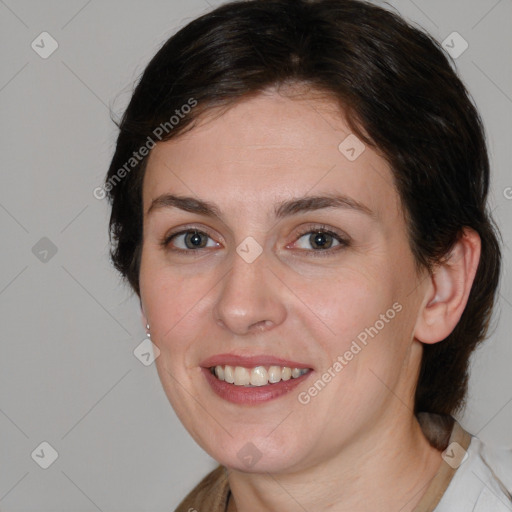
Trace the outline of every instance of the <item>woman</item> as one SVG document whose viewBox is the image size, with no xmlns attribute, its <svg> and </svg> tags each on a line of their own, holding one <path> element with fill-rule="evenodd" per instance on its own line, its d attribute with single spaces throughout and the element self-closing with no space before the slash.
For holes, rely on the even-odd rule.
<svg viewBox="0 0 512 512">
<path fill-rule="evenodd" d="M 418 511 L 512 511 L 512 452 L 491 449 L 462 429 L 452 416 L 464 406 L 470 354 L 485 337 L 499 280 L 501 253 L 488 208 L 489 164 L 479 115 L 441 49 L 430 37 L 384 9 L 355 0 L 270 0 L 231 2 L 194 21 L 170 38 L 148 65 L 126 110 L 105 187 L 111 202 L 112 261 L 139 296 L 144 322 L 155 348 L 158 373 L 173 408 L 194 439 L 220 464 L 185 499 L 177 511 Z"/>
</svg>

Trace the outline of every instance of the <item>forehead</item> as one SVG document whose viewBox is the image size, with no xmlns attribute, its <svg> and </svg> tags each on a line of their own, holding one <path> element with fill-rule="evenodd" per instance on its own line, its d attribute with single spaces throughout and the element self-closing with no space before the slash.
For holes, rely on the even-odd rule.
<svg viewBox="0 0 512 512">
<path fill-rule="evenodd" d="M 152 200 L 159 195 L 170 192 L 195 197 L 222 205 L 223 209 L 239 212 L 253 206 L 262 209 L 286 198 L 325 193 L 338 193 L 352 197 L 380 214 L 388 210 L 398 213 L 398 198 L 387 162 L 372 148 L 363 144 L 353 133 L 344 119 L 343 113 L 333 100 L 305 96 L 295 97 L 284 96 L 276 92 L 269 92 L 236 104 L 221 115 L 206 116 L 191 130 L 169 141 L 158 143 L 149 156 L 143 187 L 144 209 L 146 213 Z"/>
</svg>

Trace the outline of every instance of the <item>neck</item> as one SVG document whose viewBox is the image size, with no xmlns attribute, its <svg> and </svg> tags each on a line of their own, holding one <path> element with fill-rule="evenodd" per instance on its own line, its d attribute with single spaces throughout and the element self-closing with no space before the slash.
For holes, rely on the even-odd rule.
<svg viewBox="0 0 512 512">
<path fill-rule="evenodd" d="M 430 446 L 416 419 L 413 415 L 408 421 L 394 421 L 386 427 L 377 424 L 368 435 L 362 437 L 354 444 L 321 463 L 293 473 L 265 474 L 245 473 L 231 469 L 228 478 L 232 494 L 227 512 L 252 512 L 264 510 L 271 512 L 293 512 L 304 510 L 347 512 L 360 509 L 364 501 L 364 510 L 399 510 L 403 512 L 412 512 L 423 495 L 441 463 L 441 452 Z"/>
</svg>

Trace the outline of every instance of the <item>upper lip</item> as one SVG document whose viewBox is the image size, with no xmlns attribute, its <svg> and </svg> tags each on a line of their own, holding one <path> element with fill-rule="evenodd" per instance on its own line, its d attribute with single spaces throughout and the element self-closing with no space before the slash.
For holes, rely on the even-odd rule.
<svg viewBox="0 0 512 512">
<path fill-rule="evenodd" d="M 309 365 L 269 355 L 261 355 L 245 356 L 227 353 L 211 356 L 199 364 L 203 367 L 208 368 L 216 366 L 222 366 L 226 365 L 235 366 L 239 366 L 249 368 L 257 366 L 284 366 L 292 368 L 305 369 L 311 369 Z"/>
</svg>

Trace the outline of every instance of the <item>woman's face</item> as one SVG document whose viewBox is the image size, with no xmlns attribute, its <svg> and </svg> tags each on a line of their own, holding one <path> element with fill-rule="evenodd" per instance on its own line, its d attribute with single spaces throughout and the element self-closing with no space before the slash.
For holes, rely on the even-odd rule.
<svg viewBox="0 0 512 512">
<path fill-rule="evenodd" d="M 291 98 L 270 92 L 237 104 L 220 117 L 209 119 L 176 139 L 156 145 L 150 155 L 143 185 L 144 231 L 140 278 L 142 306 L 151 329 L 151 338 L 161 351 L 155 362 L 165 391 L 179 418 L 197 442 L 221 464 L 242 470 L 283 472 L 307 467 L 333 456 L 352 443 L 383 431 L 412 414 L 404 403 L 411 405 L 421 350 L 413 334 L 422 300 L 422 280 L 416 271 L 397 194 L 388 165 L 372 148 L 363 146 L 352 134 L 333 103 L 325 99 Z M 219 378 L 210 373 L 213 366 L 220 367 Z"/>
</svg>

